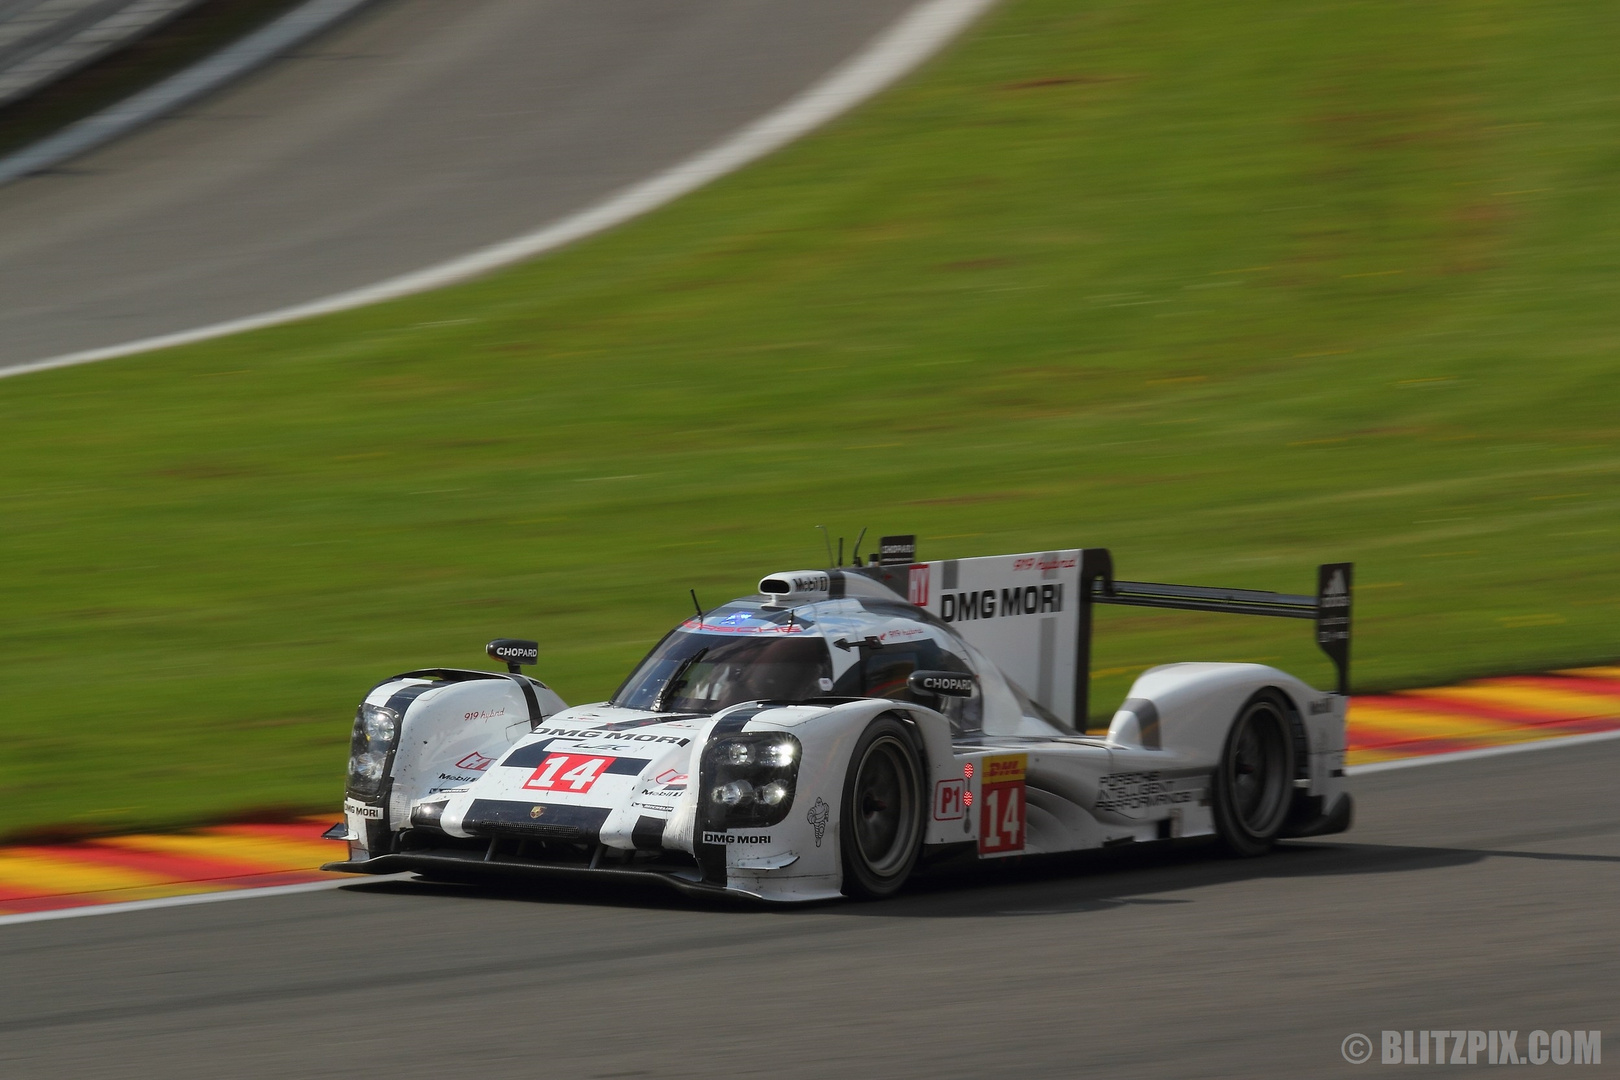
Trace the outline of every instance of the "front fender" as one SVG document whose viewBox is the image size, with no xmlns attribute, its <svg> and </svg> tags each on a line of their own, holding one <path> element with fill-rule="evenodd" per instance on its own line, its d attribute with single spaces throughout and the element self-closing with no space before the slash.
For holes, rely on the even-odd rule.
<svg viewBox="0 0 1620 1080">
<path fill-rule="evenodd" d="M 799 739 L 802 753 L 793 804 L 782 822 L 763 831 L 705 829 L 701 808 L 693 821 L 692 848 L 707 881 L 766 899 L 798 900 L 841 896 L 842 867 L 840 843 L 843 788 L 855 745 L 868 725 L 879 716 L 891 712 L 911 726 L 924 767 L 924 789 L 920 794 L 926 804 L 937 770 L 952 768 L 949 724 L 944 716 L 913 704 L 865 698 L 830 707 L 741 707 L 718 716 L 704 739 L 705 746 L 735 731 L 784 731 Z M 700 783 L 696 794 L 699 807 L 709 796 Z"/>
<path fill-rule="evenodd" d="M 466 673 L 472 677 L 435 682 L 415 675 L 400 676 L 377 685 L 366 697 L 367 704 L 391 706 L 400 713 L 400 729 L 388 765 L 381 798 L 347 801 L 348 814 L 364 824 L 360 829 L 351 820 L 351 834 L 377 841 L 408 826 L 411 804 L 433 792 L 467 785 L 477 779 L 506 749 L 530 730 L 529 705 L 520 685 L 511 678 L 487 673 Z M 543 716 L 567 708 L 562 699 L 542 683 L 530 680 Z"/>
</svg>

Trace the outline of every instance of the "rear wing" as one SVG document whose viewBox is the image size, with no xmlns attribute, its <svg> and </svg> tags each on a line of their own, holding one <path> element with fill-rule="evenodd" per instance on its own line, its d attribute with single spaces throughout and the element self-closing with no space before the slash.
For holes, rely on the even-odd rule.
<svg viewBox="0 0 1620 1080">
<path fill-rule="evenodd" d="M 1336 671 L 1336 694 L 1349 695 L 1352 563 L 1320 564 L 1315 596 L 1250 590 L 1115 580 L 1110 549 L 1098 548 L 1080 550 L 1080 602 L 1078 658 L 1074 708 L 1078 726 L 1083 727 L 1089 715 L 1089 680 L 1093 605 L 1102 604 L 1313 620 L 1317 645 L 1328 656 Z"/>
<path fill-rule="evenodd" d="M 880 581 L 915 605 L 939 617 L 986 654 L 1027 693 L 1066 724 L 1083 732 L 1089 719 L 1089 690 L 1094 607 L 1103 604 L 1313 620 L 1318 645 L 1335 665 L 1338 694 L 1348 694 L 1352 563 L 1319 566 L 1316 595 L 1115 580 L 1111 552 L 1101 547 L 921 563 L 887 557 L 855 572 Z"/>
</svg>

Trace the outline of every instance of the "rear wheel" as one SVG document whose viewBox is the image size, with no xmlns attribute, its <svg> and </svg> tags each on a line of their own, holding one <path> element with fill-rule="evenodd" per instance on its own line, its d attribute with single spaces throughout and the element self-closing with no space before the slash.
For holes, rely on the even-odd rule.
<svg viewBox="0 0 1620 1080">
<path fill-rule="evenodd" d="M 1291 803 L 1295 750 L 1285 704 L 1273 693 L 1260 693 L 1248 701 L 1231 726 L 1214 779 L 1215 824 L 1221 840 L 1233 854 L 1250 858 L 1268 852 L 1286 821 Z"/>
<path fill-rule="evenodd" d="M 856 744 L 845 780 L 840 828 L 844 893 L 854 897 L 874 899 L 890 896 L 904 884 L 917 860 L 923 831 L 922 761 L 909 728 L 891 716 L 880 716 L 871 723 Z"/>
</svg>

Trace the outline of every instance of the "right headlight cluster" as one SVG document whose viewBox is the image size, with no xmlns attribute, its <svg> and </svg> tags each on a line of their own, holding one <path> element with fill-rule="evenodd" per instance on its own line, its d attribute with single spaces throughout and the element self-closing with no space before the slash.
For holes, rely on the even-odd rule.
<svg viewBox="0 0 1620 1080">
<path fill-rule="evenodd" d="M 400 719 L 397 713 L 385 707 L 362 703 L 357 712 L 351 735 L 351 748 L 348 772 L 348 789 L 351 794 L 362 797 L 380 796 L 386 775 L 388 756 L 395 746 L 399 732 Z"/>
<path fill-rule="evenodd" d="M 768 827 L 782 821 L 791 807 L 801 748 L 797 739 L 785 733 L 755 732 L 726 736 L 708 747 L 705 752 L 707 768 L 702 771 L 707 782 L 705 796 L 709 804 L 709 819 L 724 828 Z"/>
</svg>

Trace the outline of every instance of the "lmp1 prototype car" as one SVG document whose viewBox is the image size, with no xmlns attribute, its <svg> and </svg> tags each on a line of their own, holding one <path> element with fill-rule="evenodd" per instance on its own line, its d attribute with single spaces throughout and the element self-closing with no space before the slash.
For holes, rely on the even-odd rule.
<svg viewBox="0 0 1620 1080">
<path fill-rule="evenodd" d="M 888 537 L 870 564 L 768 575 L 753 595 L 692 616 L 662 638 L 610 701 L 568 708 L 547 685 L 520 672 L 539 657 L 535 642 L 500 639 L 488 647 L 506 673 L 441 668 L 412 671 L 383 682 L 366 695 L 354 722 L 344 819 L 327 836 L 348 841 L 349 858 L 326 869 L 354 873 L 416 872 L 426 878 L 643 876 L 692 892 L 726 892 L 775 902 L 889 896 L 923 860 L 1001 858 L 1209 835 L 1241 857 L 1263 854 L 1277 838 L 1343 832 L 1352 818 L 1343 765 L 1349 649 L 1351 565 L 1321 566 L 1316 596 L 1117 581 L 1106 548 L 916 563 L 914 537 Z M 1323 693 L 1278 670 L 1251 663 L 1173 663 L 1144 672 L 1103 733 L 1086 733 L 1092 611 L 1100 603 L 1311 619 L 1338 673 L 1337 692 Z"/>
</svg>

